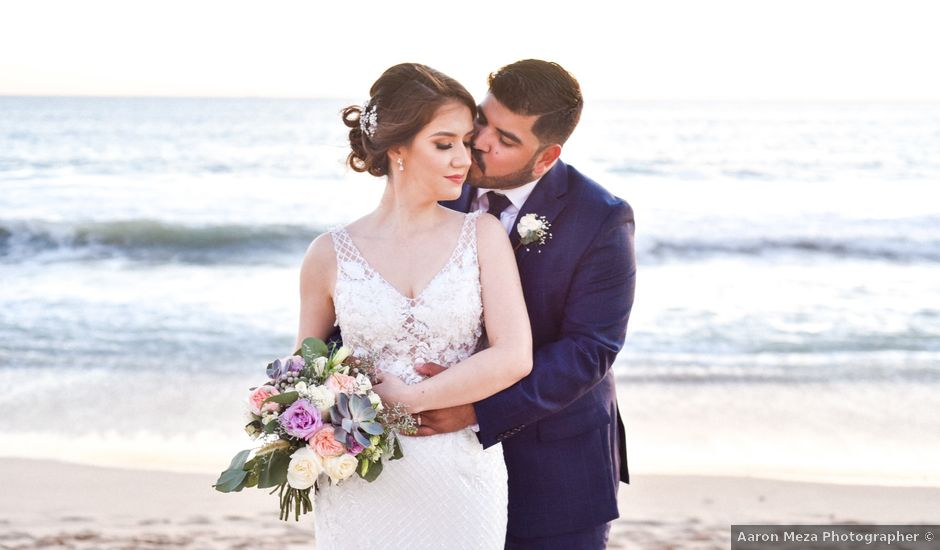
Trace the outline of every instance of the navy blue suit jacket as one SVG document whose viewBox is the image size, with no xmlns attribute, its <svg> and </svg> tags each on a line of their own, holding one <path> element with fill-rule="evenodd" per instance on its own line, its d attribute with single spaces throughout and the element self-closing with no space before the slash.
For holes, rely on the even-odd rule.
<svg viewBox="0 0 940 550">
<path fill-rule="evenodd" d="M 595 527 L 618 517 L 617 490 L 619 481 L 629 482 L 623 427 L 618 410 L 612 365 L 623 344 L 635 290 L 634 218 L 631 206 L 560 160 L 540 180 L 518 214 L 516 222 L 530 212 L 546 218 L 551 224 L 552 238 L 543 245 L 518 246 L 516 255 L 533 334 L 534 362 L 530 375 L 502 392 L 475 404 L 481 443 L 487 447 L 501 441 L 509 475 L 509 534 L 520 537 L 544 537 Z M 467 213 L 476 190 L 466 184 L 460 199 L 441 204 Z M 520 237 L 514 226 L 509 238 L 515 247 Z"/>
</svg>

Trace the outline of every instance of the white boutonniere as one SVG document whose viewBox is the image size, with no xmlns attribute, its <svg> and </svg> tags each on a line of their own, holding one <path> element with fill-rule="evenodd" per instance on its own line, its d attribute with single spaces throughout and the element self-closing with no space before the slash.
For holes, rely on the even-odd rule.
<svg viewBox="0 0 940 550">
<path fill-rule="evenodd" d="M 529 251 L 528 246 L 532 244 L 539 246 L 543 245 L 553 236 L 550 232 L 551 225 L 544 216 L 539 216 L 534 213 L 529 213 L 521 218 L 517 226 L 517 230 L 520 236 L 520 245 L 527 246 L 526 250 Z"/>
</svg>

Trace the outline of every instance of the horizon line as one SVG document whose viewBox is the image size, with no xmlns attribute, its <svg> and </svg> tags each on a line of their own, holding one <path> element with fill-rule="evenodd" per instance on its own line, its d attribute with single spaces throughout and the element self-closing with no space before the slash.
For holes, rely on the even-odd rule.
<svg viewBox="0 0 940 550">
<path fill-rule="evenodd" d="M 668 102 L 686 103 L 701 102 L 715 103 L 730 102 L 782 103 L 940 103 L 940 98 L 887 98 L 883 97 L 865 98 L 803 97 L 622 97 L 600 96 L 589 99 L 596 102 L 630 102 L 645 103 Z M 111 94 L 85 93 L 71 94 L 39 93 L 24 94 L 0 92 L 0 98 L 42 98 L 53 99 L 57 98 L 112 99 L 175 99 L 198 100 L 248 100 L 325 101 L 351 101 L 351 97 L 333 96 L 244 95 L 209 95 Z"/>
</svg>

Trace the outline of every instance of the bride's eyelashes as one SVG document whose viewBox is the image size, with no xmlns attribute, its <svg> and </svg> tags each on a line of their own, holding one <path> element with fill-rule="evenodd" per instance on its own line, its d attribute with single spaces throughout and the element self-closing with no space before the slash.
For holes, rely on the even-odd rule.
<svg viewBox="0 0 940 550">
<path fill-rule="evenodd" d="M 449 150 L 453 148 L 453 143 L 445 143 L 447 144 L 438 143 L 436 145 L 437 149 L 442 150 Z M 473 143 L 469 141 L 461 142 L 465 148 L 470 148 Z"/>
</svg>

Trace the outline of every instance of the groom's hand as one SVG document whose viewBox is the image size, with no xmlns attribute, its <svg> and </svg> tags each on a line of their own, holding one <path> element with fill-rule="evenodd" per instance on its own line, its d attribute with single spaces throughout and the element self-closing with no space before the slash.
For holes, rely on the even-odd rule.
<svg viewBox="0 0 940 550">
<path fill-rule="evenodd" d="M 416 436 L 425 436 L 453 432 L 461 430 L 477 423 L 474 407 L 470 404 L 442 409 L 424 411 L 418 415 L 422 421 Z"/>
<path fill-rule="evenodd" d="M 420 363 L 415 366 L 415 371 L 419 374 L 425 377 L 432 377 L 445 371 L 447 369 L 439 364 L 433 363 Z"/>
<path fill-rule="evenodd" d="M 420 413 L 421 424 L 416 435 L 423 436 L 454 432 L 460 430 L 477 423 L 475 411 L 472 405 L 468 404 L 449 408 L 427 411 Z M 419 374 L 426 377 L 432 377 L 446 370 L 443 366 L 433 363 L 423 363 L 415 366 L 415 371 Z"/>
</svg>

